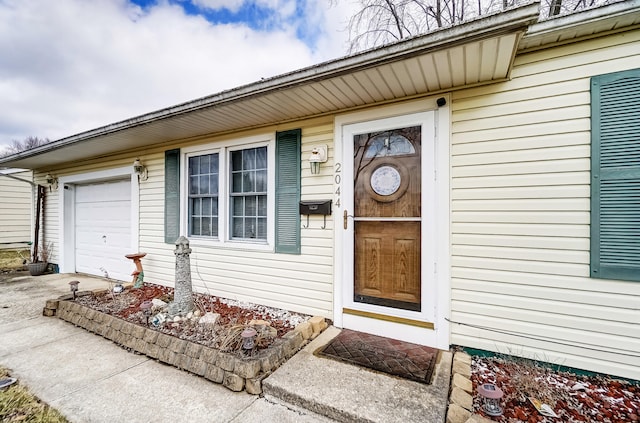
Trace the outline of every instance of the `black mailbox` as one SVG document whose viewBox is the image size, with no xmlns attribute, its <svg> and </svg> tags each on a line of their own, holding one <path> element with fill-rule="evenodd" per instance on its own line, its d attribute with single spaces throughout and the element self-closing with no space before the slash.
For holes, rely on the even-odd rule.
<svg viewBox="0 0 640 423">
<path fill-rule="evenodd" d="M 331 206 L 332 200 L 313 200 L 309 201 L 300 201 L 299 208 L 300 214 L 305 215 L 331 215 Z"/>
</svg>

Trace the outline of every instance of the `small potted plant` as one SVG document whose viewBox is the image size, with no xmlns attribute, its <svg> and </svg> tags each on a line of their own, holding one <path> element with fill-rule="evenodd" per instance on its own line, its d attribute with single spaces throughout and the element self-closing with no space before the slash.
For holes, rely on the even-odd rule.
<svg viewBox="0 0 640 423">
<path fill-rule="evenodd" d="M 51 242 L 46 244 L 39 247 L 37 256 L 36 257 L 36 261 L 27 264 L 28 269 L 31 276 L 38 276 L 43 274 L 46 270 L 48 265 L 48 261 L 50 257 L 53 247 L 53 243 Z"/>
</svg>

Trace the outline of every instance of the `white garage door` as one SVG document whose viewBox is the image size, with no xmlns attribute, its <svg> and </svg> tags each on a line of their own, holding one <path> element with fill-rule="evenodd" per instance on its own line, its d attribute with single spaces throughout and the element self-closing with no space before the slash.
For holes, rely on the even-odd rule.
<svg viewBox="0 0 640 423">
<path fill-rule="evenodd" d="M 76 271 L 89 274 L 103 276 L 102 268 L 106 269 L 111 278 L 127 281 L 131 279 L 132 264 L 130 260 L 126 259 L 124 255 L 132 253 L 131 248 L 131 184 L 129 180 L 124 180 L 81 185 L 77 185 L 75 191 L 75 257 Z"/>
</svg>

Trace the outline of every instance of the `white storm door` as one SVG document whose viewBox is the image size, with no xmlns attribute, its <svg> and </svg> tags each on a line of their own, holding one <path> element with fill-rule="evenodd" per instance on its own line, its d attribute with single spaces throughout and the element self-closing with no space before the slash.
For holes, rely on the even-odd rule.
<svg viewBox="0 0 640 423">
<path fill-rule="evenodd" d="M 132 224 L 131 219 L 131 180 L 121 180 L 80 185 L 76 185 L 75 190 L 75 271 L 100 276 L 105 274 L 99 269 L 104 268 L 111 278 L 126 281 L 131 278 L 131 262 L 125 258 L 126 254 L 134 253 L 131 249 Z"/>
<path fill-rule="evenodd" d="M 435 237 L 435 131 L 434 112 L 423 112 L 408 115 L 368 121 L 342 126 L 342 139 L 344 166 L 344 221 L 343 241 L 344 249 L 342 315 L 343 327 L 425 345 L 436 345 L 434 326 L 436 320 Z"/>
</svg>

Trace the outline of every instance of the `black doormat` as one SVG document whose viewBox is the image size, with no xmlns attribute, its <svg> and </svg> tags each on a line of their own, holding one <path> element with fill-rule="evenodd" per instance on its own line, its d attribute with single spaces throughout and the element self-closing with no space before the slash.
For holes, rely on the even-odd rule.
<svg viewBox="0 0 640 423">
<path fill-rule="evenodd" d="M 360 366 L 399 377 L 426 384 L 430 384 L 433 371 L 437 357 L 438 350 L 428 347 L 355 331 L 343 329 L 338 336 L 317 353 L 320 356 L 325 357 Z"/>
</svg>

